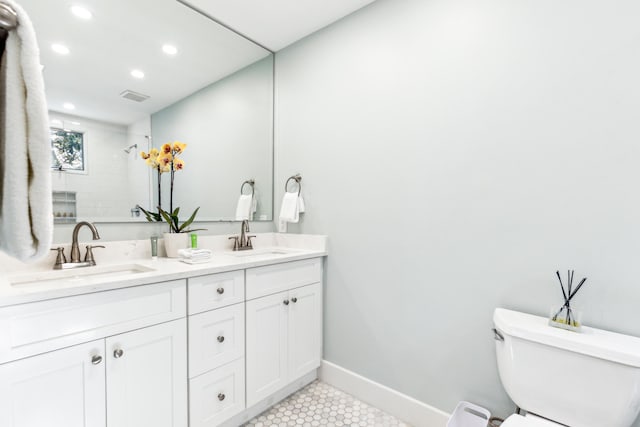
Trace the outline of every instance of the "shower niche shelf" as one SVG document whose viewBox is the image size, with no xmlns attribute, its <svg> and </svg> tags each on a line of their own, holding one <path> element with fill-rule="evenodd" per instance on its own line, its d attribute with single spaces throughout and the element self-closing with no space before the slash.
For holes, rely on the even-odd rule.
<svg viewBox="0 0 640 427">
<path fill-rule="evenodd" d="M 58 224 L 69 223 L 76 223 L 77 207 L 76 192 L 64 191 L 52 191 L 52 201 L 53 207 L 54 223 Z"/>
</svg>

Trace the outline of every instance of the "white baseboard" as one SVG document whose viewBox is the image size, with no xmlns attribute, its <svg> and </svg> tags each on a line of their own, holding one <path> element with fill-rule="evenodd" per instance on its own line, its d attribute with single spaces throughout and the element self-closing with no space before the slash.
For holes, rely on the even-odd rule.
<svg viewBox="0 0 640 427">
<path fill-rule="evenodd" d="M 413 426 L 420 427 L 445 427 L 449 418 L 449 414 L 390 388 L 370 380 L 353 372 L 327 361 L 323 360 L 319 372 L 319 378 L 326 383 L 350 394 L 362 401 L 386 412 Z"/>
</svg>

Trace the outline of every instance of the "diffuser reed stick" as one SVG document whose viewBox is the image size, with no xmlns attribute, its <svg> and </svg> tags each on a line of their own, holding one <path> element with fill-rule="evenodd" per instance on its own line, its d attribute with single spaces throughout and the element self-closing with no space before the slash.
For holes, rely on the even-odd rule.
<svg viewBox="0 0 640 427">
<path fill-rule="evenodd" d="M 567 289 L 565 291 L 565 285 L 562 281 L 559 271 L 555 271 L 558 278 L 564 300 L 563 304 L 557 312 L 551 317 L 550 324 L 552 325 L 574 330 L 580 327 L 579 323 L 579 319 L 576 318 L 570 305 L 571 301 L 587 280 L 587 277 L 583 278 L 577 286 L 573 289 L 573 282 L 575 271 L 573 270 L 568 270 L 567 275 L 567 281 L 566 285 Z M 558 321 L 558 317 L 562 314 L 564 314 L 564 319 Z"/>
</svg>

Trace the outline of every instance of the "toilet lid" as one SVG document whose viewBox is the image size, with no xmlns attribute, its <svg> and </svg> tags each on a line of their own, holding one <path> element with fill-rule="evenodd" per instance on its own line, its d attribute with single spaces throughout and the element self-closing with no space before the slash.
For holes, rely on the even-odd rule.
<svg viewBox="0 0 640 427">
<path fill-rule="evenodd" d="M 544 427 L 559 426 L 559 424 L 554 423 L 550 421 L 541 419 L 537 417 L 526 417 L 517 414 L 513 414 L 506 419 L 501 425 L 501 427 Z"/>
</svg>

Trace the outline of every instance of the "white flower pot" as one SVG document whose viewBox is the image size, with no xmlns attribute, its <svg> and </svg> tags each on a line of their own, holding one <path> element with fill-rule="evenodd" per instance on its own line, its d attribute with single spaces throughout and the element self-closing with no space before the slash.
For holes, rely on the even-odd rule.
<svg viewBox="0 0 640 427">
<path fill-rule="evenodd" d="M 167 257 L 171 258 L 175 258 L 179 257 L 178 252 L 181 249 L 186 249 L 189 245 L 189 235 L 185 233 L 164 233 L 163 236 L 164 240 L 164 244 Z"/>
</svg>

